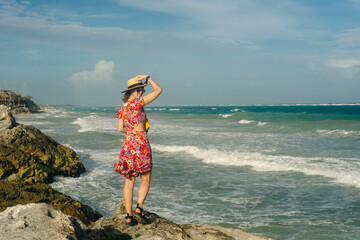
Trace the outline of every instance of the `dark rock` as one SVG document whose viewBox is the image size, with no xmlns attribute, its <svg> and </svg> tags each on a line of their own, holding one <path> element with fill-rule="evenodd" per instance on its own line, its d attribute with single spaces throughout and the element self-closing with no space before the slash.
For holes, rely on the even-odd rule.
<svg viewBox="0 0 360 240">
<path fill-rule="evenodd" d="M 33 184 L 21 182 L 3 181 L 0 184 L 0 212 L 4 211 L 8 207 L 14 206 L 19 204 L 24 205 L 30 203 L 46 203 L 52 206 L 56 209 L 68 215 L 79 218 L 83 223 L 88 224 L 93 223 L 97 220 L 103 216 L 95 211 L 90 207 L 72 199 L 72 198 L 61 193 L 55 190 L 50 186 L 46 184 L 37 183 Z"/>
</svg>

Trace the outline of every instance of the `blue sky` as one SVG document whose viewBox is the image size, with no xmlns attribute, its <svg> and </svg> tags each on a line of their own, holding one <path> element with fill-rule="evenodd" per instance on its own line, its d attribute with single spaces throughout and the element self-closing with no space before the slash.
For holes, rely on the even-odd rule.
<svg viewBox="0 0 360 240">
<path fill-rule="evenodd" d="M 154 105 L 276 104 L 287 103 L 360 103 L 360 0 L 158 0 L 120 0 L 24 1 L 0 0 L 0 87 L 33 96 L 38 104 L 65 104 L 115 106 L 121 103 L 121 91 L 126 88 L 126 80 L 138 74 L 149 74 L 163 87 L 164 92 Z"/>
</svg>

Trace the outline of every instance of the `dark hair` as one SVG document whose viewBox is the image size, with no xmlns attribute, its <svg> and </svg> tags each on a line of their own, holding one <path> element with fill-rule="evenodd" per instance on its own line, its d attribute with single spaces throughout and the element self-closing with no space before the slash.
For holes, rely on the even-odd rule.
<svg viewBox="0 0 360 240">
<path fill-rule="evenodd" d="M 123 100 L 123 101 L 125 104 L 128 100 L 131 94 L 135 91 L 143 90 L 141 91 L 145 92 L 144 87 L 138 87 L 140 88 L 136 88 L 126 92 L 125 93 L 122 100 Z"/>
<path fill-rule="evenodd" d="M 125 92 L 125 93 L 122 99 L 125 104 L 128 100 L 130 96 L 133 91 L 129 91 Z"/>
</svg>

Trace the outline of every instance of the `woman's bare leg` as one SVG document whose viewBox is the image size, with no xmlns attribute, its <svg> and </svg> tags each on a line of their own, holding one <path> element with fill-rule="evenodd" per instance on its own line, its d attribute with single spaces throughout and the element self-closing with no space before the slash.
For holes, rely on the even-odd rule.
<svg viewBox="0 0 360 240">
<path fill-rule="evenodd" d="M 149 191 L 150 185 L 151 175 L 151 171 L 144 173 L 141 174 L 141 181 L 138 192 L 138 202 L 140 207 L 142 208 L 147 195 Z M 140 210 L 138 209 L 134 210 L 138 213 L 140 213 Z"/>
<path fill-rule="evenodd" d="M 123 191 L 123 195 L 125 206 L 126 211 L 130 216 L 134 215 L 132 214 L 133 196 L 133 192 L 135 180 L 135 177 L 131 177 L 130 179 L 125 178 L 125 181 Z M 131 222 L 130 218 L 126 220 L 129 222 Z"/>
</svg>

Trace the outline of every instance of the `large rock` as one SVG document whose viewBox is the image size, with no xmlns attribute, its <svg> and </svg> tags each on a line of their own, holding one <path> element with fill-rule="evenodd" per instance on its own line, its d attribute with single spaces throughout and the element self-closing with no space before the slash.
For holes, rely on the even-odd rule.
<svg viewBox="0 0 360 240">
<path fill-rule="evenodd" d="M 135 239 L 144 240 L 220 240 L 270 240 L 269 238 L 259 237 L 236 229 L 232 229 L 212 226 L 202 226 L 191 224 L 186 224 L 180 225 L 161 217 L 154 213 L 145 211 L 146 215 L 150 222 L 142 224 L 140 218 L 135 215 L 135 217 L 140 223 L 135 226 L 129 226 L 125 224 L 124 218 L 126 214 L 125 209 L 123 205 L 120 205 L 112 217 L 103 217 L 93 224 L 89 225 L 91 233 L 88 237 L 91 239 L 99 239 L 99 232 L 101 237 L 111 237 L 116 232 L 120 232 L 123 234 L 127 234 L 134 237 L 139 236 Z"/>
<path fill-rule="evenodd" d="M 44 203 L 40 204 L 34 204 L 20 205 L 8 208 L 3 212 L 0 213 L 0 240 L 39 240 L 41 239 L 46 240 L 73 239 L 81 239 L 86 237 L 86 227 L 82 222 L 75 218 L 65 214 Z"/>
<path fill-rule="evenodd" d="M 22 182 L 2 181 L 0 184 L 0 212 L 5 210 L 6 208 L 20 204 L 24 205 L 30 203 L 46 203 L 50 205 L 68 215 L 79 218 L 83 223 L 88 224 L 93 223 L 97 220 L 103 216 L 98 213 L 88 206 L 81 203 L 81 202 L 73 200 L 72 198 L 61 193 L 55 190 L 50 186 L 46 184 L 33 184 Z"/>
<path fill-rule="evenodd" d="M 123 211 L 117 211 L 115 215 L 108 218 L 104 217 L 100 219 L 95 223 L 87 226 L 77 219 L 64 214 L 45 204 L 28 204 L 23 206 L 19 205 L 8 208 L 4 212 L 0 213 L 0 239 L 13 239 L 17 240 L 24 239 L 50 240 L 55 239 L 89 240 L 112 239 L 128 239 L 135 238 L 141 240 L 269 240 L 271 239 L 256 236 L 239 230 L 211 226 L 187 225 L 178 225 L 153 213 L 145 212 L 150 220 L 149 224 L 139 224 L 135 226 L 129 226 L 125 224 Z"/>
<path fill-rule="evenodd" d="M 0 180 L 3 179 L 18 181 L 24 181 L 34 183 L 47 183 L 53 181 L 53 177 L 57 175 L 77 177 L 86 170 L 80 161 L 78 155 L 71 149 L 56 142 L 51 138 L 34 127 L 16 123 L 8 108 L 0 107 Z"/>
<path fill-rule="evenodd" d="M 76 177 L 85 171 L 83 164 L 79 162 L 79 157 L 73 150 L 58 143 L 32 126 L 28 126 L 16 123 L 8 107 L 0 106 L 0 181 L 0 200 L 0 212 L 11 206 L 22 204 L 44 202 L 49 204 L 67 214 L 81 219 L 86 225 L 94 222 L 102 216 L 89 207 L 62 194 L 56 191 L 49 186 L 41 183 L 47 183 L 52 181 L 54 176 L 59 175 Z"/>
</svg>

